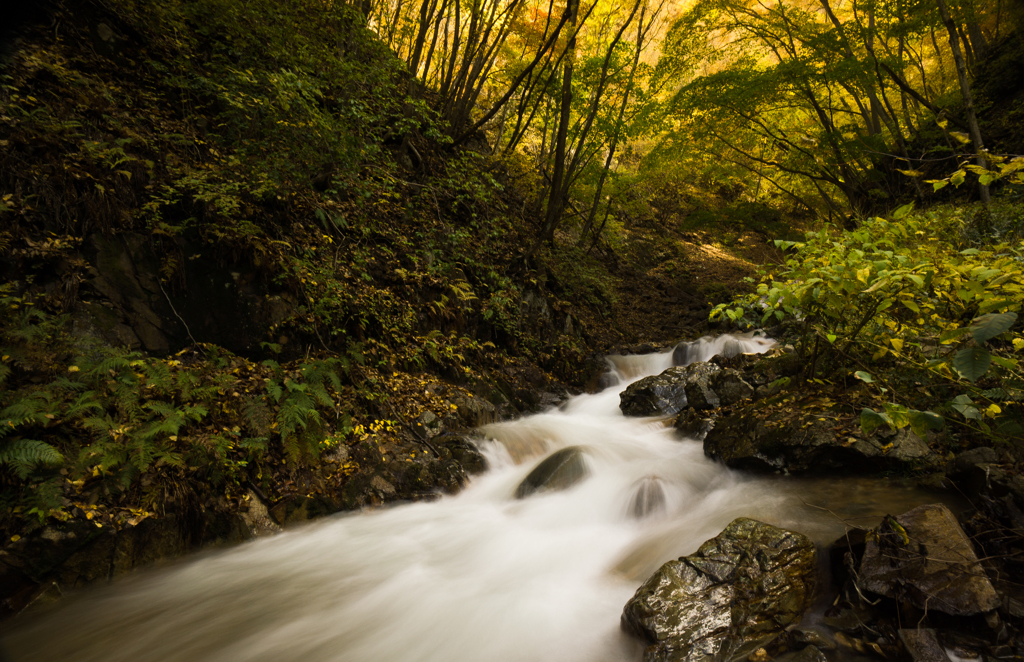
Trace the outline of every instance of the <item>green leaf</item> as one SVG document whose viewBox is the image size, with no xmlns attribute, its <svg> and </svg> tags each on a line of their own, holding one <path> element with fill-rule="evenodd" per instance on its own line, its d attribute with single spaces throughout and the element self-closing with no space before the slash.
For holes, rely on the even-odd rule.
<svg viewBox="0 0 1024 662">
<path fill-rule="evenodd" d="M 892 216 L 894 220 L 899 220 L 905 217 L 912 211 L 914 207 L 914 203 L 909 203 L 898 208 L 893 212 Z"/>
<path fill-rule="evenodd" d="M 868 383 L 873 383 L 874 379 L 870 373 L 863 371 L 857 371 L 853 374 L 855 378 Z"/>
<path fill-rule="evenodd" d="M 830 344 L 834 344 L 837 338 L 838 337 L 834 334 L 828 333 L 830 334 L 826 334 L 826 337 Z"/>
<path fill-rule="evenodd" d="M 948 344 L 952 342 L 968 331 L 968 327 L 960 327 L 962 328 L 950 329 L 941 332 L 939 338 L 941 344 Z"/>
<path fill-rule="evenodd" d="M 861 427 L 865 434 L 870 434 L 883 424 L 888 424 L 890 428 L 895 429 L 887 414 L 875 411 L 868 408 L 862 409 L 860 420 Z"/>
<path fill-rule="evenodd" d="M 950 407 L 962 415 L 967 419 L 974 420 L 982 420 L 982 413 L 973 405 L 973 402 L 968 395 L 960 395 L 951 400 Z"/>
<path fill-rule="evenodd" d="M 1014 312 L 1006 312 L 1004 313 L 991 313 L 975 318 L 972 322 L 969 328 L 976 342 L 983 343 L 1008 330 L 1015 322 L 1018 315 Z"/>
<path fill-rule="evenodd" d="M 973 382 L 985 374 L 988 370 L 991 364 L 991 354 L 985 349 L 981 347 L 967 347 L 958 351 L 954 356 L 953 361 L 953 365 L 963 378 Z"/>
<path fill-rule="evenodd" d="M 911 429 L 919 437 L 924 439 L 928 430 L 941 430 L 944 425 L 944 417 L 929 411 L 910 410 L 909 415 L 909 424 Z"/>
</svg>

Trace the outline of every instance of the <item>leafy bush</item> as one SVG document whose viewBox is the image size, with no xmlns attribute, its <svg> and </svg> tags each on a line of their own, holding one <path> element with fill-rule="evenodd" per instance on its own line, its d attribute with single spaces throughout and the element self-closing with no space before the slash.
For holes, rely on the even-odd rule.
<svg viewBox="0 0 1024 662">
<path fill-rule="evenodd" d="M 906 206 L 894 212 L 892 221 L 874 217 L 852 232 L 829 227 L 808 234 L 805 243 L 776 241 L 780 248 L 793 250 L 793 255 L 775 274 L 765 274 L 755 293 L 716 307 L 710 317 L 749 325 L 790 318 L 799 322 L 801 351 L 808 360 L 805 376 L 812 380 L 819 374 L 847 374 L 860 367 L 855 376 L 876 386 L 890 402 L 884 413 L 864 413 L 865 429 L 884 421 L 896 428 L 911 425 L 922 431 L 939 423 L 916 408 L 922 401 L 938 407 L 947 417 L 986 433 L 1007 439 L 1024 432 L 1019 425 L 1024 389 L 1019 353 L 1024 347 L 1017 316 L 1024 303 L 1024 241 L 1012 239 L 984 246 L 958 249 L 963 222 L 945 210 L 915 214 Z"/>
</svg>

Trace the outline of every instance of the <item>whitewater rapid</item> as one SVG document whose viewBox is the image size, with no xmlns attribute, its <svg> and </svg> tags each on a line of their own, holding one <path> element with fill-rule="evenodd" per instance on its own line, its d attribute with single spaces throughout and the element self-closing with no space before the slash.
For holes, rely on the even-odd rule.
<svg viewBox="0 0 1024 662">
<path fill-rule="evenodd" d="M 545 413 L 485 426 L 476 432 L 490 468 L 459 494 L 432 501 L 337 516 L 159 570 L 139 573 L 102 588 L 84 591 L 48 613 L 18 617 L 4 639 L 12 660 L 162 662 L 268 661 L 423 662 L 517 661 L 612 662 L 640 660 L 642 646 L 619 629 L 620 612 L 639 584 L 664 561 L 690 553 L 740 515 L 803 531 L 821 543 L 839 536 L 847 524 L 837 518 L 869 518 L 925 501 L 914 491 L 873 481 L 797 481 L 742 475 L 705 458 L 700 442 L 682 439 L 661 420 L 626 418 L 618 410 L 619 392 L 632 382 L 672 366 L 672 352 L 609 358 L 612 386 L 596 394 L 580 395 Z M 549 453 L 570 446 L 585 446 L 590 477 L 571 488 L 514 499 L 517 486 Z M 730 351 L 763 352 L 773 344 L 766 338 L 725 336 L 692 344 L 687 359 L 704 360 L 728 345 Z M 638 520 L 633 505 L 640 485 L 656 483 L 664 494 L 664 507 Z"/>
</svg>

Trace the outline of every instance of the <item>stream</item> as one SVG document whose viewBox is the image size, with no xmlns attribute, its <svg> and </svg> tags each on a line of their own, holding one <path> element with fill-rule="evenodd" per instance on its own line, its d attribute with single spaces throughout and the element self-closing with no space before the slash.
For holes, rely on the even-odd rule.
<svg viewBox="0 0 1024 662">
<path fill-rule="evenodd" d="M 107 586 L 85 590 L 53 608 L 10 622 L 2 645 L 12 660 L 161 662 L 242 661 L 523 661 L 636 662 L 643 646 L 619 630 L 622 607 L 643 581 L 666 560 L 690 553 L 740 515 L 803 532 L 822 545 L 842 535 L 848 524 L 874 526 L 882 515 L 936 500 L 935 496 L 885 479 L 764 477 L 732 471 L 705 457 L 700 442 L 681 439 L 660 420 L 625 418 L 618 409 L 619 392 L 631 382 L 672 366 L 670 352 L 608 359 L 615 384 L 598 393 L 576 396 L 556 410 L 482 427 L 477 433 L 490 468 L 456 496 L 331 517 L 224 551 L 209 552 L 165 568 L 136 573 Z M 516 500 L 516 487 L 550 452 L 570 446 L 584 446 L 589 477 L 565 491 L 545 491 Z M 688 360 L 705 360 L 727 346 L 761 353 L 773 345 L 767 338 L 724 336 L 691 344 Z M 637 515 L 637 499 L 653 487 L 661 496 L 642 518 Z"/>
</svg>

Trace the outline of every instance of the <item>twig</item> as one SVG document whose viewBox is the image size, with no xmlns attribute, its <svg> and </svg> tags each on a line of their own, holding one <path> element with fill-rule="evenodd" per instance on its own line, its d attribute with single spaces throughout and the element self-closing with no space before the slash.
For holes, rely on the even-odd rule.
<svg viewBox="0 0 1024 662">
<path fill-rule="evenodd" d="M 168 295 L 164 289 L 161 282 L 157 278 L 157 283 L 165 297 L 172 311 L 181 322 L 186 330 L 188 337 L 192 340 L 193 344 L 199 348 L 201 352 L 205 353 L 202 347 L 195 339 L 192 335 L 188 326 L 185 321 L 176 310 Z"/>
</svg>

